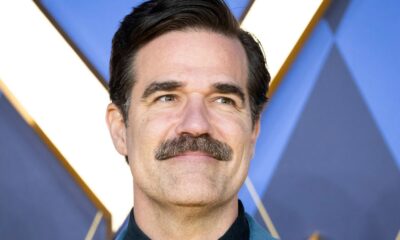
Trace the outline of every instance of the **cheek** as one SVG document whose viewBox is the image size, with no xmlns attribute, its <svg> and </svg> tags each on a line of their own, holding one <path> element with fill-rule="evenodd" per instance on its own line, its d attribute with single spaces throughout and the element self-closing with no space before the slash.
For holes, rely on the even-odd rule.
<svg viewBox="0 0 400 240">
<path fill-rule="evenodd" d="M 243 155 L 251 154 L 253 150 L 254 141 L 253 140 L 253 130 L 250 118 L 244 117 L 237 117 L 236 119 L 232 117 L 230 121 L 226 121 L 223 125 L 224 131 L 227 135 L 232 143 L 232 147 L 236 147 L 237 153 Z M 239 157 L 245 157 L 244 155 Z"/>
<path fill-rule="evenodd" d="M 252 138 L 253 134 L 250 117 L 249 119 L 247 116 L 242 116 L 238 115 L 234 116 L 228 116 L 218 115 L 213 118 L 214 119 L 213 123 L 215 127 L 216 134 L 218 139 L 220 139 L 229 145 L 233 150 L 234 157 L 237 168 L 243 164 L 247 164 L 252 155 L 253 149 L 253 142 Z"/>
<path fill-rule="evenodd" d="M 163 124 L 163 119 L 156 116 L 152 117 L 151 115 L 138 112 L 136 113 L 132 113 L 132 121 L 130 122 L 127 139 L 128 139 L 128 153 L 131 171 L 134 178 L 134 181 L 141 185 L 146 185 L 146 182 L 152 180 L 157 182 L 156 178 L 156 174 L 151 174 L 157 172 L 157 165 L 155 161 L 154 154 L 155 149 L 159 146 L 161 139 L 163 139 L 163 134 L 166 124 Z"/>
<path fill-rule="evenodd" d="M 158 111 L 160 112 L 154 112 L 142 113 L 140 120 L 140 124 L 139 124 L 138 128 L 143 131 L 146 131 L 150 138 L 153 136 L 155 137 L 158 136 L 162 136 L 169 133 L 167 132 L 172 130 L 172 126 L 174 122 L 175 117 L 174 116 L 174 111 L 166 112 L 168 111 L 162 112 Z"/>
<path fill-rule="evenodd" d="M 239 142 L 247 142 L 248 139 L 250 139 L 252 131 L 251 122 L 250 118 L 244 114 L 221 114 L 215 113 L 217 114 L 212 114 L 212 125 L 215 126 L 215 130 L 217 134 L 224 139 L 230 141 L 234 143 Z"/>
<path fill-rule="evenodd" d="M 144 157 L 143 154 L 148 155 L 153 153 L 155 149 L 166 137 L 171 128 L 171 116 L 164 114 L 157 114 L 150 112 L 138 112 L 131 115 L 136 115 L 131 119 L 133 119 L 132 126 L 130 133 L 131 143 L 131 147 L 137 154 L 141 154 L 136 157 Z"/>
</svg>

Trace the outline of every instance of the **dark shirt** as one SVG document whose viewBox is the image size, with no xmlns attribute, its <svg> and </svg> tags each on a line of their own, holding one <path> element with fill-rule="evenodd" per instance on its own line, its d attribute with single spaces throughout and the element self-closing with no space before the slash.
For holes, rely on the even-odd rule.
<svg viewBox="0 0 400 240">
<path fill-rule="evenodd" d="M 248 240 L 250 234 L 249 225 L 246 218 L 243 206 L 239 199 L 239 204 L 238 215 L 235 221 L 219 240 Z M 149 240 L 150 238 L 143 233 L 136 223 L 132 209 L 129 217 L 128 230 L 125 236 L 124 240 Z"/>
</svg>

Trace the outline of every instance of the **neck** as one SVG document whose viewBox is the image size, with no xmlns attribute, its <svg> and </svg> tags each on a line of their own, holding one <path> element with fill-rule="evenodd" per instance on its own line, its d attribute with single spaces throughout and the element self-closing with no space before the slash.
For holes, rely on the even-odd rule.
<svg viewBox="0 0 400 240">
<path fill-rule="evenodd" d="M 225 233 L 233 223 L 237 217 L 238 213 L 238 199 L 235 197 L 222 204 L 215 206 L 198 206 L 184 205 L 164 204 L 154 201 L 135 191 L 135 204 L 134 211 L 136 223 L 145 234 L 152 239 L 217 239 Z"/>
</svg>

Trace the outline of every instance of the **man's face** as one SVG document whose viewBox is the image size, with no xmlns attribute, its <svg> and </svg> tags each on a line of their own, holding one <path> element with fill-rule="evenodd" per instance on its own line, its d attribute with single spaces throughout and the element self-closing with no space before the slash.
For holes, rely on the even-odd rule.
<svg viewBox="0 0 400 240">
<path fill-rule="evenodd" d="M 259 128 L 258 121 L 253 129 L 247 89 L 247 60 L 243 47 L 238 40 L 204 30 L 187 30 L 167 33 L 153 40 L 138 51 L 133 66 L 136 82 L 132 92 L 127 126 L 118 123 L 113 138 L 118 151 L 123 155 L 127 155 L 134 180 L 135 199 L 145 197 L 164 204 L 185 205 L 216 205 L 234 199 L 247 174 Z M 201 147 L 213 145 L 214 141 L 209 143 L 208 138 L 220 143 L 219 147 L 210 147 L 211 151 L 225 151 L 225 158 L 206 151 Z M 171 141 L 175 143 L 173 150 L 169 149 Z M 204 138 L 200 141 L 194 140 L 199 136 Z M 197 144 L 202 145 L 197 148 L 189 147 Z M 178 140 L 182 136 L 186 138 Z"/>
</svg>

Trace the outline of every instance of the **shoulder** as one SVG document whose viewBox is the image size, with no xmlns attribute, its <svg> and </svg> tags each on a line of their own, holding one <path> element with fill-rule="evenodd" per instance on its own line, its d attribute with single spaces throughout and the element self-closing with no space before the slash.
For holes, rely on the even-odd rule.
<svg viewBox="0 0 400 240">
<path fill-rule="evenodd" d="M 129 220 L 129 216 L 130 216 L 129 214 L 127 218 L 122 225 L 115 234 L 113 239 L 116 240 L 123 240 L 127 234 L 128 230 Z"/>
<path fill-rule="evenodd" d="M 250 240 L 277 240 L 271 236 L 268 232 L 255 221 L 255 219 L 246 213 L 246 217 L 249 224 L 250 232 Z"/>
<path fill-rule="evenodd" d="M 127 233 L 127 227 L 125 227 L 125 228 L 115 234 L 114 239 L 115 240 L 123 240 L 125 237 Z"/>
</svg>

